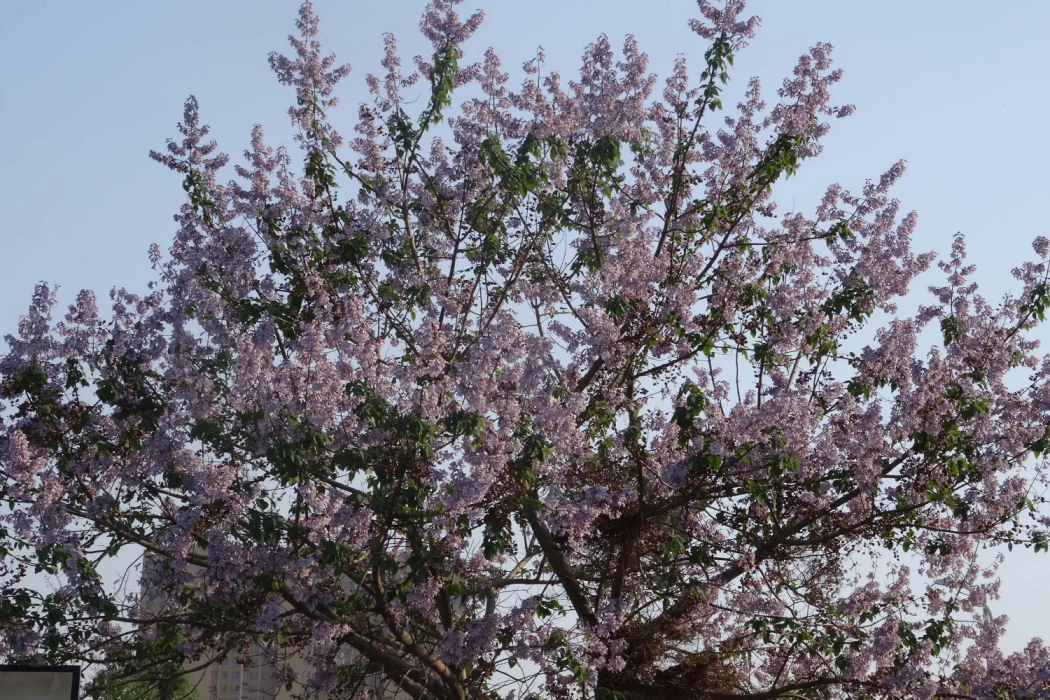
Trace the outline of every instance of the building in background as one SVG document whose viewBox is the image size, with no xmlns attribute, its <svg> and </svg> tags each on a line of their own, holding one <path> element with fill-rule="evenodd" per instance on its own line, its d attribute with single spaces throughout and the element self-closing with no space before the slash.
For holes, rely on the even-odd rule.
<svg viewBox="0 0 1050 700">
<path fill-rule="evenodd" d="M 267 660 L 267 655 L 254 645 L 247 653 L 247 660 L 242 650 L 231 652 L 202 668 L 197 668 L 204 660 L 186 663 L 190 685 L 197 693 L 199 700 L 293 700 L 304 689 L 303 685 L 314 671 L 306 661 L 302 652 L 290 654 L 281 660 L 281 665 L 293 674 L 291 691 L 287 687 L 287 680 L 281 678 L 278 668 Z M 356 655 L 350 647 L 344 645 L 339 657 L 340 665 L 352 664 Z M 393 700 L 406 700 L 411 696 L 392 688 L 387 693 L 377 696 Z M 364 688 L 379 690 L 384 684 L 382 676 L 367 679 Z M 148 608 L 157 598 L 142 586 L 141 597 L 144 606 Z M 344 583 L 344 588 L 348 591 L 352 590 L 353 584 L 348 578 Z"/>
</svg>

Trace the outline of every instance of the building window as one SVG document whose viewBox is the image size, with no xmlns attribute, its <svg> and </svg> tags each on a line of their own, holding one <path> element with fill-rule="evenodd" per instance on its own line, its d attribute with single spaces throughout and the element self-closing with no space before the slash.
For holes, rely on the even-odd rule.
<svg viewBox="0 0 1050 700">
<path fill-rule="evenodd" d="M 221 692 L 227 692 L 228 686 L 224 684 L 224 685 L 221 686 Z"/>
<path fill-rule="evenodd" d="M 228 673 L 227 671 L 223 671 L 222 674 L 222 678 L 224 679 L 228 678 Z"/>
<path fill-rule="evenodd" d="M 240 688 L 240 686 L 238 685 L 232 685 L 231 688 L 231 692 L 239 692 Z"/>
<path fill-rule="evenodd" d="M 240 678 L 240 671 L 232 671 L 231 674 L 231 679 L 235 680 L 239 680 Z"/>
<path fill-rule="evenodd" d="M 249 675 L 249 679 L 257 679 L 258 677 L 258 673 L 256 672 L 250 672 Z"/>
</svg>

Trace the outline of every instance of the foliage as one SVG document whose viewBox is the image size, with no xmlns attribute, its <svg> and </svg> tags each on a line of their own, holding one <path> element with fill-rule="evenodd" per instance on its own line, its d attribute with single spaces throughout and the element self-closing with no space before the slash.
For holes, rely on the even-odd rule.
<svg viewBox="0 0 1050 700">
<path fill-rule="evenodd" d="M 334 85 L 350 71 L 321 52 L 311 5 L 302 5 L 293 55 L 269 58 L 280 81 L 294 88 L 301 170 L 288 150 L 267 147 L 259 126 L 233 182 L 219 181 L 226 164 L 189 98 L 178 140 L 153 157 L 181 175 L 187 197 L 169 253 L 150 252 L 160 277 L 145 297 L 115 290 L 111 318 L 100 317 L 94 295 L 83 291 L 60 321 L 52 289 L 42 284 L 0 364 L 3 421 L 0 451 L 0 653 L 15 661 L 33 658 L 129 668 L 128 683 L 173 683 L 182 670 L 237 653 L 262 653 L 291 681 L 290 657 L 301 655 L 313 670 L 303 691 L 345 698 L 389 690 L 420 698 L 994 698 L 1047 697 L 1050 654 L 1039 642 L 1008 658 L 997 649 L 1004 620 L 986 616 L 961 624 L 998 591 L 988 550 L 1048 547 L 1040 497 L 1050 436 L 1050 366 L 1032 338 L 1050 301 L 1044 238 L 1034 242 L 1040 258 L 1015 269 L 1020 292 L 994 307 L 979 295 L 957 237 L 930 305 L 909 316 L 893 305 L 934 259 L 909 248 L 916 221 L 888 193 L 905 169 L 900 162 L 856 193 L 832 185 L 813 215 L 777 212 L 772 189 L 818 153 L 830 119 L 853 109 L 831 106 L 831 47 L 820 43 L 804 54 L 768 109 L 754 80 L 732 116 L 723 113 L 722 94 L 734 56 L 758 28 L 739 0 L 717 7 L 703 0 L 692 29 L 710 44 L 697 82 L 680 57 L 659 95 L 645 55 L 629 37 L 619 59 L 605 36 L 587 47 L 578 79 L 566 81 L 533 59 L 517 92 L 492 49 L 471 64 L 463 47 L 483 17 L 458 18 L 454 0 L 434 0 L 420 23 L 434 54 L 405 76 L 393 37 L 348 142 L 331 124 Z M 103 559 L 146 553 L 141 598 L 103 585 L 97 568 Z M 52 593 L 33 588 L 33 571 L 62 582 Z"/>
<path fill-rule="evenodd" d="M 125 681 L 121 676 L 127 675 L 116 670 L 111 670 L 106 676 L 94 679 L 92 692 L 90 696 L 92 700 L 199 700 L 200 694 L 197 689 L 192 688 L 188 676 L 180 675 L 158 676 L 159 681 L 137 680 Z"/>
</svg>

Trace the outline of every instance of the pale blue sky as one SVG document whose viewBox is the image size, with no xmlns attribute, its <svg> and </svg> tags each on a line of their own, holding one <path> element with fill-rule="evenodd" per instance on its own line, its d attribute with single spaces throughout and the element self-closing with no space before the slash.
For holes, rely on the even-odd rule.
<svg viewBox="0 0 1050 700">
<path fill-rule="evenodd" d="M 166 248 L 175 230 L 171 217 L 184 197 L 177 177 L 147 157 L 174 133 L 186 95 L 195 94 L 221 148 L 236 158 L 246 148 L 253 123 L 263 123 L 270 143 L 292 143 L 286 108 L 294 96 L 276 83 L 265 61 L 269 50 L 285 50 L 298 4 L 296 0 L 38 0 L 4 4 L 0 26 L 0 335 L 12 331 L 38 279 L 60 285 L 63 303 L 85 286 L 103 296 L 116 285 L 143 292 L 152 275 L 145 252 L 152 241 Z M 1044 210 L 1049 199 L 1044 164 L 1050 163 L 1050 144 L 1043 134 L 1050 105 L 1050 3 L 1039 0 L 1014 1 L 1005 12 L 972 0 L 752 0 L 749 10 L 763 16 L 763 29 L 737 61 L 733 79 L 737 89 L 752 75 L 761 76 L 768 98 L 801 53 L 818 40 L 834 43 L 837 65 L 847 73 L 835 91 L 837 103 L 854 102 L 858 113 L 834 124 L 823 155 L 780 190 L 784 206 L 809 211 L 831 181 L 855 188 L 904 157 L 910 169 L 895 195 L 921 216 L 915 246 L 945 251 L 955 231 L 967 233 L 971 255 L 981 266 L 978 278 L 994 296 L 1012 288 L 1009 269 L 1031 254 L 1030 240 L 1050 233 Z M 585 44 L 604 31 L 617 45 L 631 32 L 651 58 L 650 68 L 665 78 L 678 52 L 688 55 L 697 75 L 705 46 L 685 25 L 696 14 L 693 0 L 467 0 L 466 8 L 483 7 L 489 19 L 468 46 L 468 60 L 494 44 L 511 72 L 544 45 L 548 67 L 570 77 Z M 396 33 L 406 59 L 427 50 L 415 32 L 422 1 L 316 0 L 325 45 L 355 68 L 339 94 L 344 102 L 333 121 L 348 134 L 367 71 L 379 72 L 383 31 Z M 1050 605 L 1043 591 L 1050 576 L 1050 556 L 1015 553 L 1002 570 L 1004 596 L 992 609 L 1011 615 L 1007 645 L 1015 650 L 1034 634 L 1050 638 Z"/>
</svg>

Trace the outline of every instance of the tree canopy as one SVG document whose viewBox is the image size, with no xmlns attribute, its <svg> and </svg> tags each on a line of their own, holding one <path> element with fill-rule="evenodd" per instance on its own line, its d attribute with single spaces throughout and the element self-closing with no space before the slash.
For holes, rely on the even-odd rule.
<svg viewBox="0 0 1050 700">
<path fill-rule="evenodd" d="M 906 314 L 894 305 L 936 258 L 910 249 L 916 221 L 890 194 L 903 162 L 854 191 L 832 184 L 812 215 L 778 210 L 773 187 L 821 152 L 821 137 L 853 107 L 833 105 L 831 45 L 812 46 L 766 105 L 756 79 L 733 111 L 720 101 L 735 55 L 758 30 L 741 0 L 699 1 L 698 47 L 687 47 L 661 84 L 633 37 L 617 52 L 604 35 L 585 48 L 579 75 L 566 80 L 537 57 L 525 64 L 517 89 L 492 48 L 475 58 L 467 46 L 484 16 L 459 17 L 455 0 L 433 0 L 419 24 L 434 53 L 404 70 L 393 35 L 348 138 L 335 129 L 336 84 L 351 72 L 322 50 L 311 4 L 302 5 L 290 54 L 269 56 L 278 80 L 295 90 L 296 151 L 268 146 L 259 126 L 233 178 L 190 97 L 176 139 L 151 157 L 178 173 L 187 196 L 169 250 L 150 249 L 157 279 L 145 295 L 115 289 L 108 314 L 86 290 L 62 314 L 53 288 L 41 283 L 0 364 L 0 657 L 101 665 L 99 684 L 172 683 L 180 672 L 255 648 L 291 682 L 293 655 L 313 668 L 301 692 L 351 699 L 382 691 L 425 700 L 735 698 L 1024 698 L 1050 694 L 1050 652 L 1037 640 L 1018 655 L 999 651 L 1004 619 L 979 613 L 998 588 L 990 551 L 1047 546 L 1041 497 L 1050 432 L 1050 364 L 1032 335 L 1050 300 L 1046 238 L 1013 270 L 1017 291 L 994 305 L 978 293 L 960 236 L 934 270 L 929 302 Z M 97 573 L 103 559 L 145 555 L 140 585 L 114 590 Z M 34 569 L 62 582 L 50 593 L 31 585 Z"/>
</svg>

